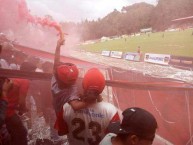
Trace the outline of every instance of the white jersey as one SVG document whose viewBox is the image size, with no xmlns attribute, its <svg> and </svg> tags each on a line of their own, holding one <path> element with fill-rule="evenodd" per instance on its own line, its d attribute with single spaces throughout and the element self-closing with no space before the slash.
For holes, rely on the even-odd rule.
<svg viewBox="0 0 193 145">
<path fill-rule="evenodd" d="M 112 145 L 112 141 L 111 143 L 112 138 L 117 136 L 117 135 L 113 133 L 110 133 L 106 135 L 100 143 L 99 145 Z"/>
<path fill-rule="evenodd" d="M 101 102 L 94 104 L 85 109 L 82 109 L 78 111 L 74 111 L 71 106 L 67 103 L 63 106 L 64 111 L 63 113 L 63 117 L 68 127 L 68 140 L 70 145 L 98 145 L 103 138 L 106 134 L 107 128 L 109 124 L 112 120 L 115 121 L 120 121 L 120 119 L 118 113 L 117 108 L 111 104 L 106 102 Z"/>
</svg>

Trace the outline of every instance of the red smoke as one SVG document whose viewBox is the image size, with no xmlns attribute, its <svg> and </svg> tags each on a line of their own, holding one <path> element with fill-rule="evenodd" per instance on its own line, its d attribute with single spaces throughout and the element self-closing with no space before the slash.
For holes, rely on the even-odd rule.
<svg viewBox="0 0 193 145">
<path fill-rule="evenodd" d="M 76 49 L 76 44 L 79 43 L 80 37 L 80 33 L 78 29 L 77 25 L 76 25 L 72 23 L 61 23 L 57 22 L 47 15 L 43 17 L 37 16 L 33 16 L 31 11 L 29 11 L 29 8 L 26 0 L 0 0 L 1 7 L 0 10 L 0 33 L 4 33 L 7 37 L 7 38 L 11 40 L 15 40 L 17 42 L 21 45 L 27 46 L 36 49 L 46 51 L 51 53 L 55 52 L 55 48 L 57 40 L 59 36 L 56 35 L 60 35 L 61 39 L 65 33 L 62 33 L 62 31 L 68 33 L 68 37 L 64 37 L 68 41 L 65 41 L 65 49 L 61 49 L 61 54 L 66 55 L 70 54 L 70 51 Z"/>
<path fill-rule="evenodd" d="M 64 39 L 64 32 L 63 34 L 61 26 L 57 23 L 58 22 L 53 21 L 48 18 L 45 17 L 45 18 L 36 17 L 31 15 L 27 7 L 27 5 L 25 1 L 26 0 L 20 0 L 19 4 L 18 5 L 18 11 L 20 19 L 26 19 L 27 21 L 27 22 L 35 24 L 40 24 L 42 26 L 46 26 L 55 28 L 59 33 L 60 37 L 60 39 Z"/>
</svg>

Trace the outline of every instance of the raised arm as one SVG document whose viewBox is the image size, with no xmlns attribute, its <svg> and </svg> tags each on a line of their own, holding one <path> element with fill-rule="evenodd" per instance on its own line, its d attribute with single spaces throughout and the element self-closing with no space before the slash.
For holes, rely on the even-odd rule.
<svg viewBox="0 0 193 145">
<path fill-rule="evenodd" d="M 53 67 L 54 71 L 55 73 L 55 70 L 58 65 L 60 61 L 60 49 L 61 45 L 64 45 L 65 39 L 59 39 L 57 43 L 57 45 L 55 51 L 54 65 L 54 69 Z"/>
</svg>

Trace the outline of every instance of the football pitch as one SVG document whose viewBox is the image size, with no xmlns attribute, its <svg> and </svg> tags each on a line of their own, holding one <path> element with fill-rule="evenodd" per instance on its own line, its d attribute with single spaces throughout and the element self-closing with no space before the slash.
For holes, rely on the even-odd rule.
<svg viewBox="0 0 193 145">
<path fill-rule="evenodd" d="M 104 50 L 116 51 L 129 52 L 137 52 L 137 49 L 139 45 L 141 48 L 142 53 L 150 53 L 165 54 L 169 54 L 179 56 L 184 56 L 193 57 L 193 29 L 187 29 L 189 30 L 185 30 L 170 32 L 160 32 L 148 34 L 143 34 L 139 36 L 132 36 L 116 39 L 111 40 L 107 40 L 103 42 L 97 42 L 93 44 L 82 45 L 81 48 L 85 49 L 86 51 L 100 53 Z"/>
</svg>

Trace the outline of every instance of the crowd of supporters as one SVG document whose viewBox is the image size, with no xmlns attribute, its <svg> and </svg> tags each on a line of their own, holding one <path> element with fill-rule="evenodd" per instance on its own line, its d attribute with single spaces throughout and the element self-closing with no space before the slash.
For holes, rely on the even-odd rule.
<svg viewBox="0 0 193 145">
<path fill-rule="evenodd" d="M 6 102 L 0 102 L 2 103 L 1 107 L 4 108 L 5 104 L 7 103 L 6 107 L 4 123 L 1 128 L 1 137 L 4 137 L 1 142 L 4 144 L 8 144 L 6 140 L 10 140 L 10 144 L 21 145 L 29 143 L 28 132 L 32 127 L 32 124 L 28 123 L 27 129 L 25 125 L 24 127 L 23 120 L 24 116 L 31 117 L 31 110 L 30 104 L 31 106 L 30 98 L 32 97 L 35 102 L 37 112 L 37 116 L 44 117 L 45 121 L 50 127 L 50 139 L 54 142 L 60 142 L 60 139 L 54 127 L 55 118 L 55 114 L 52 103 L 52 97 L 50 85 L 50 81 L 38 80 L 32 80 L 17 78 L 8 78 L 12 83 L 12 89 L 7 93 L 7 97 Z M 40 58 L 34 56 L 28 55 L 21 51 L 16 49 L 12 43 L 7 41 L 0 44 L 0 68 L 3 69 L 16 70 L 20 70 L 26 72 L 39 72 L 52 73 L 53 69 L 53 63 L 50 61 L 46 61 Z M 4 80 L 4 77 L 0 76 L 1 80 Z M 6 136 L 3 134 L 9 134 Z"/>
<path fill-rule="evenodd" d="M 142 144 L 147 145 L 152 144 L 157 126 L 157 123 L 154 117 L 148 112 L 140 108 L 130 108 L 124 111 L 122 116 L 118 113 L 118 109 L 110 103 L 103 101 L 102 93 L 105 86 L 105 78 L 98 68 L 90 68 L 85 74 L 81 83 L 77 81 L 80 72 L 75 64 L 60 62 L 60 47 L 66 42 L 61 38 L 57 43 L 54 62 L 45 61 L 40 58 L 28 55 L 23 52 L 16 49 L 14 47 L 11 43 L 7 42 L 0 45 L 0 68 L 5 69 L 20 70 L 24 72 L 32 72 L 53 73 L 52 81 L 23 79 L 19 78 L 10 78 L 0 77 L 0 89 L 1 94 L 0 103 L 0 118 L 1 123 L 0 140 L 3 145 L 28 145 L 30 140 L 29 131 L 34 122 L 32 122 L 25 126 L 22 118 L 27 116 L 27 120 L 31 120 L 32 118 L 29 113 L 31 110 L 29 98 L 35 101 L 37 116 L 44 117 L 46 123 L 49 124 L 50 130 L 50 135 L 48 139 L 37 139 L 34 144 L 48 144 L 91 145 L 96 145 L 100 144 L 109 145 L 126 145 L 138 145 Z M 66 136 L 67 140 L 65 140 L 60 136 Z M 80 92 L 77 90 L 83 90 Z"/>
</svg>

